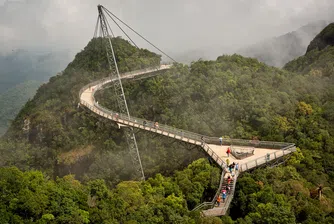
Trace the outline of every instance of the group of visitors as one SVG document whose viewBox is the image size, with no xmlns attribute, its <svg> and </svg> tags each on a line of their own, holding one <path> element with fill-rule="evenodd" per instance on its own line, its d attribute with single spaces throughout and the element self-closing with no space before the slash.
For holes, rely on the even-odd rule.
<svg viewBox="0 0 334 224">
<path fill-rule="evenodd" d="M 225 184 L 226 185 L 222 187 L 221 194 L 220 193 L 216 201 L 219 208 L 221 201 L 224 203 L 225 203 L 227 196 L 231 191 L 231 186 L 230 188 L 231 182 L 233 179 L 234 178 L 229 175 L 226 180 Z"/>
<path fill-rule="evenodd" d="M 159 129 L 159 125 L 158 122 L 154 122 L 153 126 L 155 129 Z M 143 123 L 144 128 L 148 126 L 148 124 L 146 120 L 144 120 Z M 150 125 L 149 124 L 149 126 L 150 126 Z"/>
</svg>

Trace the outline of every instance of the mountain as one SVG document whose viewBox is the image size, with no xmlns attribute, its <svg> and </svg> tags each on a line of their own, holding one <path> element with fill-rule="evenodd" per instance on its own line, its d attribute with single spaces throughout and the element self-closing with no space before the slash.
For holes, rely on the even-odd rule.
<svg viewBox="0 0 334 224">
<path fill-rule="evenodd" d="M 127 152 L 126 142 L 122 133 L 114 123 L 106 122 L 98 117 L 94 116 L 88 111 L 78 108 L 78 93 L 81 87 L 93 80 L 108 76 L 108 64 L 104 49 L 99 39 L 93 39 L 82 52 L 78 53 L 73 61 L 67 67 L 64 72 L 53 77 L 39 88 L 34 98 L 28 101 L 14 120 L 4 138 L 15 141 L 29 141 L 25 144 L 29 149 L 30 156 L 24 157 L 27 148 L 16 147 L 19 155 L 15 161 L 8 161 L 4 164 L 14 164 L 19 167 L 26 167 L 26 163 L 32 167 L 43 170 L 51 176 L 63 176 L 71 173 L 81 180 L 99 177 L 105 179 L 109 186 L 113 186 L 121 180 L 133 178 L 134 173 L 131 166 L 125 166 L 126 162 L 131 160 Z M 145 150 L 142 154 L 147 176 L 157 173 L 170 174 L 176 169 L 185 168 L 191 161 L 202 156 L 203 152 L 191 152 L 185 147 L 180 147 L 177 143 L 172 144 L 166 140 L 150 142 L 146 140 L 147 133 L 138 133 L 138 146 Z M 118 52 L 116 56 L 120 72 L 125 72 L 160 64 L 161 56 L 144 49 L 138 49 L 121 38 L 116 38 L 112 40 L 115 44 L 114 51 Z M 22 131 L 25 119 L 30 121 L 29 132 Z M 43 156 L 44 160 L 35 160 Z M 159 158 L 165 162 L 157 162 Z M 177 149 L 179 154 L 174 154 Z"/>
<path fill-rule="evenodd" d="M 28 51 L 21 49 L 14 51 L 4 55 L 0 55 L 0 65 L 1 69 L 0 74 L 0 94 L 9 89 L 19 84 L 23 83 L 27 81 L 33 80 L 41 82 L 46 82 L 50 77 L 63 70 L 66 66 L 70 60 L 68 52 L 64 51 L 52 52 L 53 51 L 48 52 Z"/>
<path fill-rule="evenodd" d="M 272 38 L 258 43 L 248 47 L 238 50 L 237 53 L 248 57 L 252 57 L 256 58 L 260 61 L 272 66 L 281 67 L 288 62 L 298 57 L 303 55 L 306 51 L 307 47 L 310 42 L 323 28 L 327 26 L 329 22 L 325 21 L 318 21 L 316 22 L 310 23 L 302 27 L 295 31 L 285 34 L 281 36 Z"/>
<path fill-rule="evenodd" d="M 328 46 L 334 46 L 334 23 L 331 23 L 322 30 L 311 42 L 307 49 L 307 52 L 311 51 L 315 49 L 321 50 Z"/>
<path fill-rule="evenodd" d="M 188 65 L 176 64 L 163 75 L 139 80 L 124 80 L 123 84 L 130 111 L 132 115 L 210 136 L 225 136 L 248 139 L 256 137 L 261 140 L 294 142 L 299 149 L 280 166 L 260 169 L 239 176 L 235 193 L 228 215 L 221 218 L 201 218 L 199 212 L 190 212 L 191 208 L 206 200 L 213 190 L 219 172 L 210 165 L 201 151 L 196 148 L 190 148 L 162 137 L 142 132 L 136 133 L 143 166 L 148 179 L 142 182 L 130 181 L 134 176 L 122 131 L 113 123 L 93 114 L 83 108 L 78 108 L 78 92 L 82 86 L 108 75 L 106 56 L 100 39 L 92 39 L 63 72 L 53 77 L 39 88 L 35 96 L 28 101 L 13 121 L 7 133 L 0 140 L 0 166 L 6 166 L 0 170 L 0 187 L 6 194 L 0 198 L 0 222 L 30 222 L 97 223 L 140 223 L 148 220 L 152 223 L 318 223 L 333 223 L 334 185 L 334 115 L 334 76 L 333 68 L 334 46 L 314 49 L 287 64 L 281 69 L 266 65 L 256 59 L 236 55 L 223 55 L 212 61 L 199 60 Z M 120 38 L 112 38 L 117 61 L 121 72 L 144 68 L 159 64 L 161 56 L 143 49 L 137 49 L 128 42 Z M 110 87 L 97 91 L 96 98 L 99 103 L 111 109 L 116 109 L 114 94 Z M 24 120 L 30 120 L 28 132 L 23 130 Z"/>
<path fill-rule="evenodd" d="M 291 61 L 284 66 L 284 69 L 291 71 L 298 72 L 304 74 L 308 74 L 328 77 L 332 77 L 334 72 L 333 65 L 333 60 L 334 60 L 333 56 L 334 36 L 334 23 L 331 23 L 322 30 L 310 43 L 307 48 L 307 52 L 304 56 L 297 58 Z"/>
</svg>

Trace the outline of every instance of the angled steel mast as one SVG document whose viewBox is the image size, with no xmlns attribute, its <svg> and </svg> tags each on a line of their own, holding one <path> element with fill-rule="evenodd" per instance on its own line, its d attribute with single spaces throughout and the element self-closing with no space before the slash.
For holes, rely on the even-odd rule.
<svg viewBox="0 0 334 224">
<path fill-rule="evenodd" d="M 107 57 L 110 71 L 111 73 L 109 74 L 110 78 L 117 78 L 117 80 L 113 82 L 116 98 L 117 96 L 117 101 L 120 113 L 127 115 L 129 119 L 130 116 L 124 92 L 122 85 L 121 79 L 118 68 L 112 43 L 111 41 L 111 37 L 109 34 L 108 27 L 110 28 L 103 11 L 104 7 L 102 5 L 98 5 L 98 11 L 99 15 L 97 20 L 100 21 L 100 26 Z M 136 140 L 133 130 L 130 126 L 129 128 L 124 129 L 125 136 L 128 144 L 130 156 L 132 157 L 133 163 L 136 171 L 136 175 L 141 177 L 142 180 L 145 180 L 145 177 L 140 157 Z"/>
</svg>

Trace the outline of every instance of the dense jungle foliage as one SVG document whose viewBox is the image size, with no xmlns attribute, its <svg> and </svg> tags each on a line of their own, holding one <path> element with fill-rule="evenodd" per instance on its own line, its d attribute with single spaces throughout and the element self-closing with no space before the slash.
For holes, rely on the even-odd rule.
<svg viewBox="0 0 334 224">
<path fill-rule="evenodd" d="M 39 171 L 31 171 L 23 172 L 14 167 L 8 168 L 0 168 L 0 188 L 2 192 L 0 199 L 0 223 L 77 223 L 174 223 L 206 223 L 212 218 L 201 218 L 198 212 L 188 212 L 188 206 L 198 203 L 201 199 L 203 192 L 217 186 L 220 173 L 220 169 L 211 167 L 205 158 L 192 163 L 184 171 L 178 171 L 171 177 L 164 177 L 160 173 L 144 182 L 124 181 L 118 184 L 114 189 L 109 190 L 104 180 L 92 180 L 83 185 L 71 175 L 51 181 Z"/>
<path fill-rule="evenodd" d="M 212 194 L 219 178 L 219 171 L 203 159 L 196 161 L 183 171 L 177 171 L 194 160 L 206 156 L 197 149 L 190 149 L 162 138 L 139 132 L 137 136 L 145 172 L 152 178 L 144 182 L 120 182 L 133 178 L 122 133 L 113 123 L 94 116 L 86 110 L 77 108 L 79 89 L 92 80 L 106 76 L 106 62 L 100 38 L 91 41 L 61 75 L 52 78 L 38 90 L 35 98 L 28 102 L 14 121 L 10 129 L 0 143 L 0 166 L 16 166 L 22 170 L 40 169 L 45 175 L 35 171 L 23 173 L 15 168 L 4 168 L 0 170 L 1 179 L 0 188 L 6 197 L 1 198 L 3 206 L 0 210 L 5 221 L 52 223 L 103 223 L 146 223 L 333 223 L 334 143 L 334 72 L 333 68 L 334 47 L 329 46 L 321 50 L 314 50 L 287 64 L 283 70 L 268 66 L 253 59 L 235 55 L 218 57 L 216 61 L 197 61 L 188 66 L 177 64 L 162 75 L 147 79 L 123 81 L 131 114 L 140 117 L 210 136 L 226 136 L 250 139 L 256 137 L 262 140 L 295 142 L 299 150 L 288 160 L 286 166 L 262 169 L 240 176 L 229 215 L 221 218 L 201 219 L 198 213 L 189 213 L 189 209 L 206 199 L 208 191 Z M 114 42 L 116 52 L 128 52 L 116 58 L 123 72 L 160 64 L 160 56 L 145 50 L 138 50 L 119 37 Z M 108 108 L 116 109 L 111 87 L 97 93 L 97 100 Z M 30 120 L 30 130 L 26 132 L 22 130 L 25 118 Z M 84 184 L 79 183 L 71 177 L 58 178 L 70 173 L 75 174 Z M 322 197 L 318 195 L 319 185 L 322 189 Z M 164 178 L 159 172 L 171 176 Z M 9 186 L 17 186 L 10 191 Z"/>
</svg>

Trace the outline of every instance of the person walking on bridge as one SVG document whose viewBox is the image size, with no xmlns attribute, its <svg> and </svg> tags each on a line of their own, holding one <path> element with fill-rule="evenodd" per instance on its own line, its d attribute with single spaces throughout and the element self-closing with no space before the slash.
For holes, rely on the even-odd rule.
<svg viewBox="0 0 334 224">
<path fill-rule="evenodd" d="M 218 208 L 220 206 L 221 198 L 220 194 L 217 199 Z"/>
<path fill-rule="evenodd" d="M 239 168 L 239 164 L 237 162 L 235 165 L 235 169 L 237 172 Z"/>
<path fill-rule="evenodd" d="M 228 157 L 229 157 L 229 155 L 231 152 L 231 150 L 229 146 L 226 152 Z"/>
<path fill-rule="evenodd" d="M 223 138 L 221 137 L 220 136 L 219 141 L 221 146 L 222 146 Z"/>
<path fill-rule="evenodd" d="M 227 181 L 227 183 L 229 186 L 232 180 L 231 176 L 228 176 Z"/>
<path fill-rule="evenodd" d="M 227 196 L 227 194 L 225 193 L 223 193 L 223 202 L 224 204 Z"/>
<path fill-rule="evenodd" d="M 154 128 L 159 129 L 159 125 L 158 122 L 155 122 L 154 124 Z"/>
</svg>

